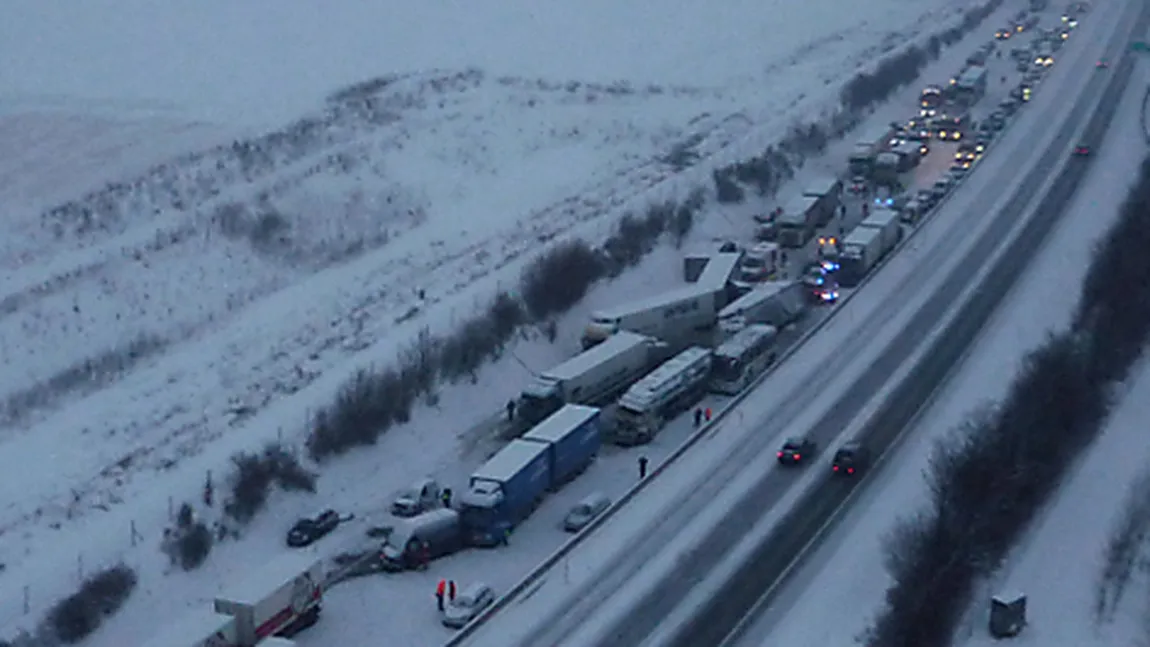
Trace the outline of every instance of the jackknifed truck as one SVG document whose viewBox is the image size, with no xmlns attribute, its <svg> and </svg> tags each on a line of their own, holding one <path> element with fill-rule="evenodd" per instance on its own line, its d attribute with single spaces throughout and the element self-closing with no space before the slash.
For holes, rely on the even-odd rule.
<svg viewBox="0 0 1150 647">
<path fill-rule="evenodd" d="M 720 312 L 718 325 L 720 333 L 724 336 L 733 335 L 749 325 L 756 324 L 769 324 L 781 330 L 802 318 L 809 306 L 803 284 L 796 281 L 768 281 L 760 284 L 726 307 Z"/>
<path fill-rule="evenodd" d="M 598 345 L 617 333 L 628 332 L 670 341 L 687 336 L 693 331 L 711 325 L 717 312 L 716 300 L 719 296 L 717 287 L 703 280 L 708 273 L 705 268 L 697 283 L 679 288 L 663 294 L 636 300 L 628 304 L 595 312 L 584 330 L 581 341 L 585 349 Z"/>
<path fill-rule="evenodd" d="M 600 412 L 597 408 L 568 405 L 520 438 L 512 441 L 472 474 L 467 489 L 461 498 L 461 518 L 469 544 L 488 547 L 505 543 L 513 530 L 531 515 L 549 491 L 555 490 L 587 468 L 597 455 L 601 444 Z"/>
<path fill-rule="evenodd" d="M 526 431 L 560 409 L 565 404 L 601 405 L 610 402 L 663 358 L 665 345 L 651 337 L 622 330 L 604 341 L 536 377 L 522 392 L 517 405 L 513 426 L 518 432 Z"/>
<path fill-rule="evenodd" d="M 613 438 L 616 445 L 631 446 L 648 443 L 660 432 L 666 422 L 687 409 L 704 395 L 712 363 L 712 351 L 699 347 L 691 347 L 666 362 L 630 388 L 619 400 Z"/>
</svg>

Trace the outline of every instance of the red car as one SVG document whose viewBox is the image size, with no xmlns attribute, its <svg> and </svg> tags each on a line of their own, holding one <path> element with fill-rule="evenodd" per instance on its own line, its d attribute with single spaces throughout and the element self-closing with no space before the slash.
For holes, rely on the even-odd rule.
<svg viewBox="0 0 1150 647">
<path fill-rule="evenodd" d="M 1091 150 L 1089 146 L 1085 144 L 1080 144 L 1075 147 L 1074 152 L 1075 156 L 1081 157 L 1090 156 Z"/>
<path fill-rule="evenodd" d="M 777 454 L 777 460 L 782 465 L 798 465 L 812 458 L 816 451 L 816 444 L 812 440 L 805 438 L 789 438 L 784 443 L 782 447 Z"/>
</svg>

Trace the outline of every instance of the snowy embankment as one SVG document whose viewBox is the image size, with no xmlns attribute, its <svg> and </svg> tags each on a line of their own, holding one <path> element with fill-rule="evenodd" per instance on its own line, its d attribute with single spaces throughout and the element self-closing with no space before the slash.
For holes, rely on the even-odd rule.
<svg viewBox="0 0 1150 647">
<path fill-rule="evenodd" d="M 968 421 L 970 415 L 998 400 L 1010 385 L 1026 354 L 1038 347 L 1049 333 L 1066 328 L 1071 323 L 1080 293 L 1076 288 L 1084 279 L 1096 242 L 1116 220 L 1131 179 L 1129 169 L 1136 167 L 1146 148 L 1128 143 L 1140 140 L 1138 92 L 1126 94 L 1105 141 L 1098 145 L 1094 165 L 1058 228 L 986 328 L 964 363 L 894 453 L 828 539 L 809 558 L 793 582 L 746 633 L 746 644 L 785 644 L 803 647 L 830 644 L 850 644 L 861 637 L 883 604 L 883 595 L 890 584 L 886 555 L 891 542 L 890 529 L 901 518 L 924 505 L 927 497 L 925 478 L 936 442 Z M 824 623 L 827 608 L 836 610 L 836 622 Z M 1115 481 L 1110 496 L 1122 492 L 1126 483 Z"/>
<path fill-rule="evenodd" d="M 812 95 L 788 96 L 777 89 L 819 77 L 828 85 L 888 45 L 865 46 L 838 33 L 818 40 L 769 71 L 776 83 L 713 88 L 647 88 L 493 79 L 476 72 L 399 79 L 366 104 L 333 102 L 324 114 L 252 145 L 224 147 L 167 161 L 135 179 L 117 183 L 39 218 L 39 205 L 15 211 L 2 259 L 10 271 L 3 285 L 0 346 L 8 364 L 19 367 L 3 379 L 7 423 L 0 466 L 20 486 L 4 488 L 20 496 L 3 501 L 1 560 L 9 562 L 4 613 L 17 613 L 18 581 L 37 582 L 32 612 L 67 588 L 61 565 L 80 552 L 101 561 L 127 551 L 130 521 L 138 521 L 150 549 L 171 493 L 195 493 L 207 469 L 220 467 L 235 450 L 299 431 L 311 408 L 324 401 L 354 367 L 393 357 L 397 347 L 421 327 L 446 328 L 497 282 L 514 277 L 524 253 L 559 235 L 597 235 L 621 208 L 650 199 L 649 186 L 673 196 L 681 184 L 662 154 L 682 143 L 684 124 L 705 163 L 693 172 L 705 178 L 710 165 L 760 149 L 797 117 L 826 98 Z M 466 425 L 457 423 L 400 440 L 436 448 L 423 453 L 391 447 L 429 471 L 454 457 L 456 434 Z M 892 8 L 884 29 L 916 30 L 939 19 L 933 6 L 912 17 Z M 73 537 L 45 537 L 33 529 L 68 522 Z M 114 516 L 75 524 L 86 512 L 111 508 Z M 381 479 L 381 492 L 400 485 L 408 476 Z M 28 470 L 50 456 L 57 470 Z M 179 461 L 202 451 L 187 469 L 173 469 Z M 68 140 L 48 138 L 39 144 L 68 147 Z M 543 366 L 568 349 L 552 349 Z M 512 392 L 521 379 L 499 385 Z"/>
</svg>

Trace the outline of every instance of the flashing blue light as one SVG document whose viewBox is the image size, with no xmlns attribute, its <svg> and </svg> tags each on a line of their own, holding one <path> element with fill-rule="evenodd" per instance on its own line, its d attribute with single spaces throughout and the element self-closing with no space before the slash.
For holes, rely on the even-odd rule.
<svg viewBox="0 0 1150 647">
<path fill-rule="evenodd" d="M 839 264 L 832 261 L 827 260 L 823 260 L 820 264 L 823 270 L 827 272 L 833 272 L 839 270 Z"/>
<path fill-rule="evenodd" d="M 820 286 L 824 284 L 825 283 L 825 279 L 821 276 L 816 278 L 815 283 Z"/>
</svg>

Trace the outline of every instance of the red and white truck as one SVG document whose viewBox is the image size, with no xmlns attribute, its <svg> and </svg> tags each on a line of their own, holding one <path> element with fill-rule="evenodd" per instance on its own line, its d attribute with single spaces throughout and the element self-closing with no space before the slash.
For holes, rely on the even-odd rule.
<svg viewBox="0 0 1150 647">
<path fill-rule="evenodd" d="M 235 621 L 236 647 L 251 647 L 268 644 L 264 640 L 274 636 L 289 637 L 313 625 L 318 620 L 322 607 L 323 565 L 319 558 L 290 554 L 256 571 L 215 599 L 214 610 L 219 614 L 229 616 Z"/>
</svg>

